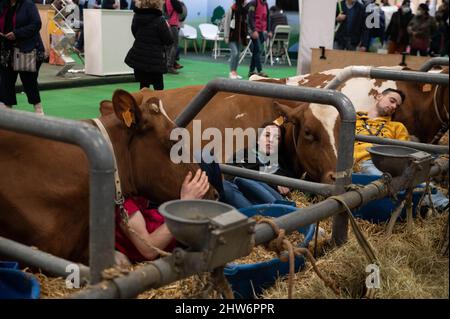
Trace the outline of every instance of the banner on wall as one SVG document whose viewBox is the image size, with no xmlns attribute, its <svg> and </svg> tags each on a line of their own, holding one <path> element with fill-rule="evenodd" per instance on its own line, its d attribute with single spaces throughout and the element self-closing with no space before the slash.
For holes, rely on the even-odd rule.
<svg viewBox="0 0 450 319">
<path fill-rule="evenodd" d="M 319 1 L 303 0 L 299 0 L 299 9 L 300 29 L 298 58 L 297 69 L 297 74 L 306 74 L 310 72 L 312 48 L 318 48 L 322 46 L 328 49 L 332 49 L 333 47 L 336 4 L 337 0 L 323 0 Z"/>
</svg>

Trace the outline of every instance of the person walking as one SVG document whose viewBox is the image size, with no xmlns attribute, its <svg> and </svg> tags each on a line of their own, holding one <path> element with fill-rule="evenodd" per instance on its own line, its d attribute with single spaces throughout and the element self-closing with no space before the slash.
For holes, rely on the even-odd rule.
<svg viewBox="0 0 450 319">
<path fill-rule="evenodd" d="M 239 56 L 241 48 L 241 44 L 246 47 L 247 43 L 247 21 L 246 23 L 247 15 L 246 10 L 244 6 L 244 0 L 235 0 L 235 2 L 225 14 L 224 31 L 224 41 L 229 45 L 231 53 L 230 62 L 230 68 L 229 79 L 242 79 L 242 77 L 237 74 L 237 69 L 239 60 Z"/>
<path fill-rule="evenodd" d="M 174 74 L 178 74 L 177 67 L 176 57 L 179 44 L 179 32 L 181 23 L 180 22 L 180 16 L 183 12 L 183 6 L 179 0 L 165 0 L 165 11 L 167 16 L 167 20 L 170 27 L 170 30 L 172 35 L 173 41 L 172 45 L 168 49 L 168 73 Z"/>
<path fill-rule="evenodd" d="M 140 83 L 140 88 L 149 87 L 153 85 L 154 90 L 164 90 L 163 74 L 167 72 L 167 60 L 165 47 L 170 45 L 174 42 L 169 27 L 162 14 L 163 0 L 136 0 L 131 30 L 135 40 L 125 59 L 125 63 L 133 69 L 136 80 Z"/>
<path fill-rule="evenodd" d="M 39 69 L 44 59 L 45 53 L 44 46 L 39 32 L 42 24 L 38 10 L 36 6 L 32 0 L 3 0 L 0 6 L 0 107 L 11 107 L 17 104 L 15 89 L 15 84 L 19 75 L 29 103 L 33 105 L 36 113 L 42 115 L 44 114 L 39 93 L 38 82 Z M 17 56 L 24 53 L 29 53 L 34 56 L 35 71 L 23 71 L 14 66 L 13 59 L 13 54 Z"/>
<path fill-rule="evenodd" d="M 268 75 L 262 72 L 261 55 L 262 50 L 261 49 L 267 37 L 271 37 L 273 34 L 267 31 L 270 30 L 270 17 L 269 12 L 268 5 L 266 0 L 252 0 L 247 4 L 248 12 L 248 27 L 252 43 L 252 57 L 250 65 L 249 72 L 248 76 L 251 77 L 254 73 L 264 77 L 268 77 Z"/>
</svg>

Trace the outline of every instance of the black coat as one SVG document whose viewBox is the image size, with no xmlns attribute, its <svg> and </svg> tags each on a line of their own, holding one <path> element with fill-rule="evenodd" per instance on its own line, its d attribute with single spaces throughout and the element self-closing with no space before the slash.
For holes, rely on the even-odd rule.
<svg viewBox="0 0 450 319">
<path fill-rule="evenodd" d="M 347 27 L 348 19 L 344 20 L 341 24 L 335 35 L 335 41 L 342 42 L 346 36 L 351 38 L 351 44 L 356 46 L 361 42 L 363 33 L 365 29 L 365 12 L 364 7 L 360 2 L 355 1 L 353 7 L 355 11 L 351 26 L 349 27 L 350 33 L 347 33 Z M 349 9 L 347 8 L 345 0 L 341 1 L 342 13 L 348 16 Z M 339 13 L 339 6 L 337 6 L 336 17 Z"/>
<path fill-rule="evenodd" d="M 135 8 L 135 12 L 132 23 L 131 30 L 135 40 L 125 59 L 125 63 L 132 68 L 145 72 L 160 73 L 167 73 L 167 59 L 165 50 L 165 46 L 171 45 L 174 41 L 168 26 L 160 10 L 150 9 L 143 9 Z"/>
<path fill-rule="evenodd" d="M 34 2 L 30 0 L 18 0 L 15 19 L 15 26 L 12 32 L 15 34 L 16 39 L 13 44 L 18 47 L 21 52 L 29 52 L 36 48 L 39 52 L 44 52 L 44 46 L 40 35 L 41 19 L 37 8 Z M 0 6 L 0 16 L 3 16 L 4 11 L 10 1 L 4 0 Z M 7 41 L 4 37 L 2 40 Z"/>
<path fill-rule="evenodd" d="M 414 16 L 410 11 L 404 15 L 401 7 L 398 11 L 393 14 L 389 25 L 386 31 L 386 37 L 390 40 L 399 44 L 405 45 L 409 44 L 409 36 L 407 30 L 407 26 Z"/>
</svg>

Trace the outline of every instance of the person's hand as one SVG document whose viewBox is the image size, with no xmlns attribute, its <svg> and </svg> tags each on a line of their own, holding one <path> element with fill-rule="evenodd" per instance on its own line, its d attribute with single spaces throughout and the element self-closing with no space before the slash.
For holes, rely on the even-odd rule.
<svg viewBox="0 0 450 319">
<path fill-rule="evenodd" d="M 346 15 L 341 13 L 342 14 L 340 14 L 336 17 L 336 21 L 338 22 L 342 22 L 346 19 Z"/>
<path fill-rule="evenodd" d="M 205 195 L 209 189 L 209 185 L 208 178 L 205 172 L 203 172 L 199 168 L 193 178 L 190 171 L 185 178 L 181 188 L 180 199 L 202 199 Z"/>
<path fill-rule="evenodd" d="M 259 37 L 259 33 L 257 31 L 253 31 L 255 32 L 252 32 L 251 37 L 253 39 L 258 39 Z"/>
<path fill-rule="evenodd" d="M 269 32 L 268 35 L 269 38 L 272 38 L 273 35 L 272 32 Z"/>
<path fill-rule="evenodd" d="M 229 38 L 224 38 L 225 45 L 226 44 L 230 43 L 229 42 Z"/>
<path fill-rule="evenodd" d="M 278 191 L 281 195 L 285 196 L 289 194 L 290 193 L 290 189 L 287 187 L 281 186 L 277 186 Z"/>
<path fill-rule="evenodd" d="M 11 40 L 9 41 L 14 41 L 16 38 L 15 34 L 12 32 L 7 33 L 6 35 L 4 35 L 6 39 Z"/>
</svg>

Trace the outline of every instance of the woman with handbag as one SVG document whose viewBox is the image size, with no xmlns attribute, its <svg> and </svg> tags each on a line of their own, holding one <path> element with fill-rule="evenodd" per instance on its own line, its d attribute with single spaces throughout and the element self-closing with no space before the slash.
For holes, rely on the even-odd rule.
<svg viewBox="0 0 450 319">
<path fill-rule="evenodd" d="M 0 7 L 0 107 L 11 107 L 17 104 L 15 89 L 15 84 L 19 74 L 29 103 L 33 105 L 36 113 L 43 115 L 43 111 L 37 82 L 39 70 L 44 58 L 44 46 L 39 32 L 41 27 L 41 19 L 37 8 L 32 0 L 2 0 Z"/>
</svg>

